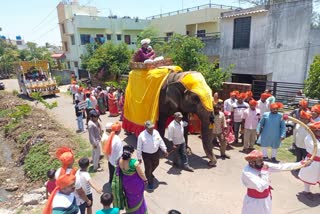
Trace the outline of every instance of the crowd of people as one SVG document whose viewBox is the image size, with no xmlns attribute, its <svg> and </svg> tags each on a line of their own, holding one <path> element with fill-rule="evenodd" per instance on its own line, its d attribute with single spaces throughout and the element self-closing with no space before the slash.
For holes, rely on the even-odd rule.
<svg viewBox="0 0 320 214">
<path fill-rule="evenodd" d="M 100 157 L 103 152 L 108 161 L 109 176 L 108 183 L 111 188 L 112 192 L 104 193 L 91 179 L 88 169 L 90 162 L 86 156 L 78 160 L 79 170 L 74 167 L 74 155 L 72 150 L 68 148 L 59 148 L 56 153 L 57 159 L 61 161 L 61 168 L 48 171 L 48 181 L 46 185 L 49 199 L 43 213 L 92 213 L 92 187 L 101 197 L 100 201 L 102 209 L 96 212 L 97 214 L 118 213 L 123 209 L 128 213 L 143 214 L 148 212 L 147 203 L 144 197 L 145 188 L 152 191 L 155 187 L 155 179 L 154 172 L 159 165 L 160 149 L 166 157 L 173 152 L 173 164 L 187 171 L 193 172 L 194 170 L 189 163 L 184 135 L 184 127 L 188 126 L 187 121 L 182 121 L 182 112 L 177 112 L 173 115 L 174 119 L 168 126 L 168 139 L 173 145 L 173 150 L 168 153 L 166 144 L 151 121 L 145 121 L 145 129 L 137 138 L 137 158 L 133 158 L 134 148 L 130 145 L 125 145 L 119 136 L 122 128 L 120 122 L 107 123 L 103 129 L 99 121 L 99 116 L 109 111 L 109 116 L 119 116 L 124 102 L 124 93 L 111 87 L 104 90 L 99 86 L 95 88 L 91 87 L 84 89 L 73 82 L 70 89 L 73 95 L 79 131 L 85 131 L 82 122 L 85 116 L 90 143 L 92 147 L 92 163 L 94 172 L 103 170 L 100 166 Z M 267 89 L 257 101 L 253 99 L 252 92 L 244 92 L 232 91 L 229 98 L 223 102 L 216 92 L 213 98 L 214 118 L 212 129 L 214 140 L 219 146 L 222 160 L 232 158 L 227 151 L 227 145 L 243 145 L 241 152 L 246 153 L 245 158 L 248 162 L 242 173 L 242 181 L 247 190 L 242 209 L 242 214 L 261 213 L 270 214 L 272 205 L 271 196 L 270 173 L 302 167 L 298 176 L 304 183 L 304 194 L 312 200 L 313 196 L 310 190 L 310 186 L 320 183 L 320 144 L 318 140 L 318 150 L 313 162 L 308 161 L 313 151 L 313 142 L 311 137 L 305 129 L 299 124 L 295 125 L 294 137 L 297 159 L 297 163 L 279 163 L 277 156 L 277 151 L 286 135 L 284 115 L 278 111 L 283 107 Z M 299 103 L 299 107 L 290 114 L 308 125 L 318 139 L 320 139 L 320 105 L 316 105 L 309 109 L 307 102 L 302 99 Z M 256 143 L 261 145 L 261 152 L 254 149 Z M 181 213 L 176 210 L 172 210 L 167 213 Z M 272 152 L 270 157 L 267 152 L 269 147 Z M 144 166 L 144 172 L 141 166 L 142 162 Z"/>
<path fill-rule="evenodd" d="M 123 117 L 123 111 L 125 95 L 123 90 L 120 88 L 116 89 L 114 86 L 108 87 L 104 90 L 101 86 L 93 87 L 89 85 L 85 88 L 78 85 L 76 81 L 72 81 L 72 83 L 69 89 L 72 95 L 73 104 L 75 104 L 75 112 L 77 119 L 78 124 L 78 128 L 77 132 L 81 132 L 85 131 L 83 121 L 83 119 L 86 119 L 85 125 L 88 127 L 89 119 L 90 119 L 89 112 L 92 110 L 96 110 L 99 115 L 105 115 L 109 110 L 109 117 L 116 117 L 120 115 L 120 122 Z"/>
</svg>

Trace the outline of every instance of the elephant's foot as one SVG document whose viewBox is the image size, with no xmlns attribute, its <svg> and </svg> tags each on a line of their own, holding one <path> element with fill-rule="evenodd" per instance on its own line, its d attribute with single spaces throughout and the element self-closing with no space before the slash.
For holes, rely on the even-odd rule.
<svg viewBox="0 0 320 214">
<path fill-rule="evenodd" d="M 217 163 L 217 160 L 214 154 L 211 159 L 210 157 L 210 162 L 209 160 L 208 164 L 210 167 L 215 167 Z"/>
<path fill-rule="evenodd" d="M 209 161 L 208 163 L 209 167 L 216 167 L 216 165 L 217 161 Z"/>
</svg>

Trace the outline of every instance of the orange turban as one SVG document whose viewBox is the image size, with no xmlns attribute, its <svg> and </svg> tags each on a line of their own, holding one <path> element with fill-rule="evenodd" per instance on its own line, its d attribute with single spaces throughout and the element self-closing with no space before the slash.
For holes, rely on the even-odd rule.
<svg viewBox="0 0 320 214">
<path fill-rule="evenodd" d="M 248 154 L 245 156 L 245 160 L 250 161 L 254 161 L 258 159 L 262 159 L 263 157 L 263 156 L 262 152 L 261 152 L 257 150 L 254 150 L 252 151 Z"/>
<path fill-rule="evenodd" d="M 253 99 L 249 101 L 249 105 L 253 106 L 257 106 L 258 102 L 255 100 Z"/>
<path fill-rule="evenodd" d="M 74 184 L 76 179 L 75 174 L 76 171 L 73 171 L 69 174 L 65 174 L 59 177 L 56 181 L 56 186 L 54 190 L 52 192 L 49 197 L 46 205 L 43 210 L 43 214 L 51 214 L 52 212 L 52 204 L 54 197 L 59 190 L 67 187 L 73 184 L 73 182 Z"/>
<path fill-rule="evenodd" d="M 246 93 L 247 97 L 252 97 L 253 95 L 252 91 L 247 91 Z"/>
<path fill-rule="evenodd" d="M 246 99 L 247 96 L 246 93 L 241 93 L 237 95 L 237 99 L 244 99 L 242 100 Z"/>
<path fill-rule="evenodd" d="M 272 95 L 267 93 L 262 93 L 261 96 L 262 99 L 266 99 L 270 97 Z"/>
<path fill-rule="evenodd" d="M 274 109 L 275 108 L 279 109 L 283 108 L 283 104 L 279 102 L 275 102 L 275 103 L 270 104 L 270 109 Z"/>
<path fill-rule="evenodd" d="M 105 154 L 110 155 L 112 152 L 112 141 L 115 134 L 115 132 L 119 131 L 121 130 L 121 126 L 122 126 L 120 122 L 115 122 L 117 123 L 112 124 L 111 129 L 112 133 L 111 131 L 110 135 L 106 141 L 105 145 L 104 146 L 104 150 Z"/>
<path fill-rule="evenodd" d="M 60 147 L 56 152 L 56 156 L 58 160 L 62 163 L 61 171 L 59 176 L 63 175 L 65 174 L 67 169 L 74 161 L 74 156 L 73 152 L 70 148 L 66 147 Z"/>
<path fill-rule="evenodd" d="M 300 118 L 307 119 L 311 119 L 312 115 L 308 112 L 302 111 L 300 111 Z"/>
<path fill-rule="evenodd" d="M 308 102 L 305 100 L 303 99 L 299 101 L 299 105 L 304 108 L 307 108 L 308 106 Z"/>
<path fill-rule="evenodd" d="M 319 122 L 315 122 L 308 125 L 311 130 L 315 131 L 316 130 L 320 130 L 320 120 Z"/>
<path fill-rule="evenodd" d="M 313 111 L 317 113 L 318 114 L 320 114 L 320 104 L 318 104 L 314 105 L 311 109 L 311 111 Z"/>
</svg>

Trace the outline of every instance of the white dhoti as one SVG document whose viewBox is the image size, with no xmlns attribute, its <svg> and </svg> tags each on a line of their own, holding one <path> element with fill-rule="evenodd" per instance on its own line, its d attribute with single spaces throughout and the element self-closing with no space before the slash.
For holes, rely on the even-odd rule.
<svg viewBox="0 0 320 214">
<path fill-rule="evenodd" d="M 97 148 L 92 147 L 92 155 L 93 165 L 93 169 L 95 170 L 99 168 L 99 164 L 101 152 L 101 148 L 99 143 L 96 147 Z"/>
<path fill-rule="evenodd" d="M 299 175 L 298 175 L 300 179 L 304 182 L 308 184 L 314 185 L 318 183 L 320 183 L 320 144 L 318 140 L 317 145 L 318 143 L 318 148 L 316 156 L 310 166 L 300 169 Z M 313 151 L 313 141 L 310 135 L 308 135 L 304 140 L 307 152 L 308 152 L 308 156 L 306 158 L 310 157 Z"/>
<path fill-rule="evenodd" d="M 272 200 L 270 195 L 266 198 L 260 199 L 249 197 L 247 194 L 244 199 L 242 211 L 242 214 L 271 214 L 272 206 Z"/>
</svg>

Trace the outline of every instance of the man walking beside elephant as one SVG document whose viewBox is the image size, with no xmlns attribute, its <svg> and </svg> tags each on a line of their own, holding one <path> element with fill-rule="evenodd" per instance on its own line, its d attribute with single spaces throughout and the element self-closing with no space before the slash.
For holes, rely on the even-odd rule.
<svg viewBox="0 0 320 214">
<path fill-rule="evenodd" d="M 152 190 L 154 187 L 154 177 L 153 173 L 156 168 L 157 168 L 159 164 L 160 154 L 159 149 L 161 149 L 165 154 L 165 156 L 168 156 L 167 149 L 165 144 L 158 131 L 154 129 L 154 124 L 150 121 L 146 121 L 145 124 L 145 130 L 138 135 L 137 150 L 137 157 L 140 163 L 141 163 L 143 158 L 143 160 L 145 168 L 145 174 L 148 180 L 148 189 Z"/>
<path fill-rule="evenodd" d="M 194 170 L 193 168 L 189 166 L 187 154 L 186 149 L 186 145 L 184 135 L 184 128 L 188 125 L 186 122 L 182 121 L 183 116 L 181 112 L 176 112 L 174 115 L 174 120 L 169 124 L 168 129 L 168 139 L 173 143 L 173 147 L 176 151 L 175 154 L 174 163 L 178 165 L 179 165 L 179 159 L 181 159 L 183 164 L 183 169 L 187 171 L 193 172 Z"/>
<path fill-rule="evenodd" d="M 246 93 L 240 93 L 237 97 L 237 102 L 232 104 L 231 109 L 231 119 L 233 124 L 233 128 L 235 136 L 235 140 L 234 143 L 237 144 L 238 144 L 238 140 L 240 127 L 242 123 L 242 117 L 244 110 L 248 108 L 249 107 L 248 103 L 244 102 L 245 98 L 246 100 Z M 243 141 L 242 142 L 243 144 Z"/>
</svg>

